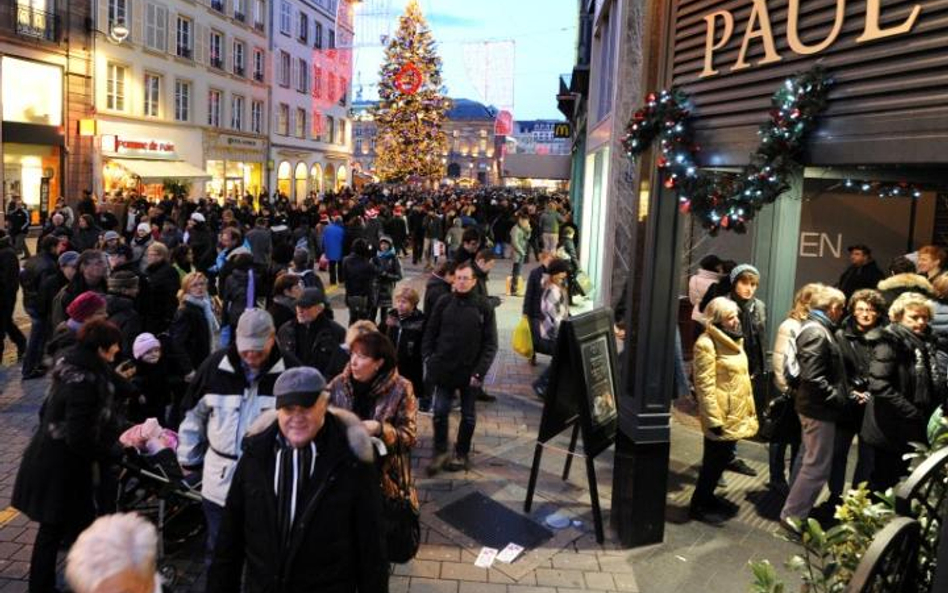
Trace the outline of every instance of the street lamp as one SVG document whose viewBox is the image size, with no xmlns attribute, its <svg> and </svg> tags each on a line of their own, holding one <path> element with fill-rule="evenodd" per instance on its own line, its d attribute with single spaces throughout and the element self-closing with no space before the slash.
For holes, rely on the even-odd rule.
<svg viewBox="0 0 948 593">
<path fill-rule="evenodd" d="M 128 38 L 130 32 L 124 23 L 117 23 L 111 27 L 108 37 L 109 41 L 116 44 L 120 44 Z"/>
</svg>

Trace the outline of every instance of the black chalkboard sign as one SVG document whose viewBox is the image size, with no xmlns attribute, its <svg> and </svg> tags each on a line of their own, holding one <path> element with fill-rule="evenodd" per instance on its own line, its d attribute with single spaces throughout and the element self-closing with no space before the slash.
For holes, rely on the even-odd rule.
<svg viewBox="0 0 948 593">
<path fill-rule="evenodd" d="M 573 429 L 563 480 L 568 478 L 571 457 L 575 454 L 578 436 L 582 433 L 582 455 L 585 459 L 598 541 L 604 541 L 593 460 L 615 442 L 618 424 L 616 394 L 619 383 L 612 311 L 606 307 L 564 320 L 560 327 L 551 366 L 550 383 L 546 394 L 525 506 L 525 510 L 529 513 L 544 445 L 569 428 Z"/>
</svg>

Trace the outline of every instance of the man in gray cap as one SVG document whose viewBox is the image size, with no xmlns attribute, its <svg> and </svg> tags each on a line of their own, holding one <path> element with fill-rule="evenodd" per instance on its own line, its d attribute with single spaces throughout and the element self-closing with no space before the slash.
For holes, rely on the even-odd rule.
<svg viewBox="0 0 948 593">
<path fill-rule="evenodd" d="M 388 592 L 388 566 L 385 555 L 380 483 L 374 469 L 371 439 L 357 417 L 349 411 L 330 408 L 325 378 L 315 369 L 301 367 L 283 372 L 274 386 L 277 410 L 259 418 L 244 442 L 244 454 L 238 465 L 226 503 L 218 543 L 206 586 L 209 593 L 258 592 L 291 593 L 310 591 L 349 591 L 363 593 Z"/>
<path fill-rule="evenodd" d="M 343 370 L 349 358 L 341 346 L 345 340 L 346 330 L 326 314 L 326 297 L 321 289 L 315 287 L 305 288 L 295 305 L 296 319 L 287 322 L 278 330 L 278 342 L 283 351 L 294 354 L 304 365 L 316 368 L 330 381 Z"/>
<path fill-rule="evenodd" d="M 202 493 L 208 530 L 208 563 L 213 551 L 227 494 L 241 451 L 240 443 L 254 421 L 265 411 L 275 407 L 274 385 L 279 375 L 287 368 L 299 366 L 298 358 L 282 351 L 276 344 L 272 316 L 262 309 L 248 309 L 239 317 L 235 339 L 229 347 L 213 353 L 198 369 L 183 404 L 183 409 L 188 410 L 179 430 L 178 460 L 186 470 L 203 465 Z"/>
</svg>

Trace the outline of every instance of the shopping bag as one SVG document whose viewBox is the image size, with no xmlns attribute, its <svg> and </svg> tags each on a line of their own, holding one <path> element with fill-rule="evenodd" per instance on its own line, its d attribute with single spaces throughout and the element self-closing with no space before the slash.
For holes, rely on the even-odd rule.
<svg viewBox="0 0 948 593">
<path fill-rule="evenodd" d="M 318 268 L 320 271 L 324 271 L 328 270 L 329 262 L 328 258 L 326 254 L 322 254 L 318 262 Z"/>
<path fill-rule="evenodd" d="M 515 352 L 526 358 L 530 358 L 534 355 L 532 337 L 529 322 L 527 316 L 523 316 L 513 332 L 512 341 L 512 346 Z"/>
<path fill-rule="evenodd" d="M 579 270 L 576 275 L 576 281 L 585 294 L 589 294 L 593 288 L 591 279 L 585 271 Z"/>
</svg>

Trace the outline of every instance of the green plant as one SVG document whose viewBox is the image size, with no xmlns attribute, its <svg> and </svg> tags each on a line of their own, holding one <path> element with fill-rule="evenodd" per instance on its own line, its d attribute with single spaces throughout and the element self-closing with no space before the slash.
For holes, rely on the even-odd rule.
<svg viewBox="0 0 948 593">
<path fill-rule="evenodd" d="M 164 193 L 172 196 L 176 198 L 179 197 L 186 197 L 190 194 L 191 186 L 190 182 L 178 179 L 164 179 L 162 183 Z"/>
<path fill-rule="evenodd" d="M 794 535 L 785 539 L 799 543 L 802 547 L 802 553 L 794 555 L 785 565 L 800 575 L 807 593 L 843 593 L 859 562 L 875 535 L 894 515 L 894 502 L 891 491 L 882 496 L 877 495 L 880 501 L 874 503 L 864 483 L 857 488 L 849 491 L 837 508 L 835 516 L 839 524 L 826 530 L 814 519 L 801 520 L 790 519 Z M 767 560 L 750 564 L 754 577 L 751 590 L 755 593 L 782 593 L 787 586 L 777 577 L 774 567 Z"/>
</svg>

